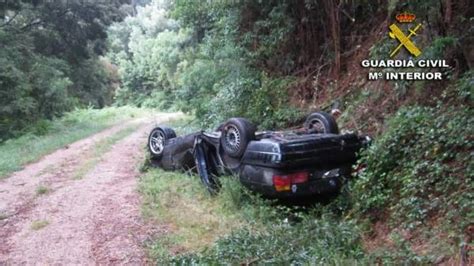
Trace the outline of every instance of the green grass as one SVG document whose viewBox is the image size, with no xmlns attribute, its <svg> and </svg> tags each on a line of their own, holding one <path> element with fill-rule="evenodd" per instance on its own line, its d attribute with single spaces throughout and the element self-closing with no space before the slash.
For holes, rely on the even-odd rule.
<svg viewBox="0 0 474 266">
<path fill-rule="evenodd" d="M 218 237 L 229 233 L 234 229 L 241 227 L 245 222 L 240 215 L 225 211 L 219 203 L 219 199 L 211 197 L 202 186 L 197 176 L 173 172 L 167 172 L 157 169 L 155 169 L 144 175 L 141 180 L 140 191 L 144 195 L 145 203 L 143 210 L 144 217 L 166 223 L 171 226 L 171 233 L 160 239 L 155 243 L 150 246 L 151 254 L 155 257 L 162 257 L 180 251 L 198 251 L 203 247 L 211 245 Z"/>
<path fill-rule="evenodd" d="M 208 264 L 223 263 L 227 264 L 266 263 L 303 263 L 307 262 L 330 263 L 341 263 L 365 257 L 361 242 L 361 235 L 353 221 L 345 221 L 331 212 L 331 206 L 319 206 L 304 210 L 277 205 L 271 201 L 265 200 L 247 190 L 234 177 L 222 177 L 223 189 L 216 197 L 210 197 L 196 175 L 189 175 L 185 173 L 168 172 L 155 168 L 141 177 L 140 190 L 144 197 L 143 213 L 147 218 L 169 226 L 170 230 L 166 235 L 158 237 L 149 247 L 151 257 L 160 263 L 183 264 Z"/>
<path fill-rule="evenodd" d="M 98 132 L 117 123 L 145 115 L 151 111 L 147 110 L 130 107 L 110 107 L 99 110 L 93 109 L 84 109 L 71 112 L 59 119 L 51 122 L 43 122 L 36 132 L 27 134 L 15 139 L 8 140 L 0 144 L 0 179 L 4 178 L 13 172 L 21 169 L 24 165 L 35 161 L 47 154 L 55 150 L 73 142 Z"/>
<path fill-rule="evenodd" d="M 31 229 L 36 231 L 41 229 L 47 226 L 48 224 L 49 226 L 49 221 L 45 220 L 37 220 L 32 222 L 30 227 Z"/>
<path fill-rule="evenodd" d="M 129 126 L 108 137 L 97 142 L 94 147 L 91 153 L 87 157 L 81 164 L 74 174 L 72 179 L 82 179 L 89 171 L 95 167 L 100 160 L 102 155 L 111 149 L 112 146 L 120 140 L 124 138 L 129 135 L 136 130 L 136 126 Z"/>
<path fill-rule="evenodd" d="M 414 252 L 408 242 L 396 233 L 386 236 L 394 244 L 390 247 L 381 247 L 374 250 L 365 250 L 363 237 L 366 233 L 358 220 L 345 217 L 347 212 L 340 209 L 347 209 L 347 195 L 341 195 L 329 204 L 325 205 L 318 204 L 305 208 L 291 208 L 263 199 L 242 187 L 238 181 L 231 177 L 222 177 L 223 189 L 217 196 L 211 198 L 201 184 L 197 176 L 154 169 L 143 175 L 140 181 L 140 191 L 144 198 L 143 215 L 169 229 L 166 234 L 159 236 L 148 244 L 149 254 L 158 264 L 186 265 L 193 264 L 204 265 L 227 264 L 233 265 L 244 264 L 304 264 L 311 263 L 329 265 L 347 265 L 357 262 L 363 265 L 378 264 L 396 265 L 401 263 L 418 264 L 430 263 L 437 259 L 430 254 L 421 255 Z"/>
<path fill-rule="evenodd" d="M 41 185 L 39 185 L 36 189 L 36 193 L 38 196 L 46 194 L 50 192 L 50 189 L 48 187 Z"/>
</svg>

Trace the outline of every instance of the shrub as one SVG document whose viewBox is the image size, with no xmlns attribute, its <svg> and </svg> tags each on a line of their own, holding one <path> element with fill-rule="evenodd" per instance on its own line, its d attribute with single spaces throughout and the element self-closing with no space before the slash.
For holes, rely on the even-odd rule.
<svg viewBox="0 0 474 266">
<path fill-rule="evenodd" d="M 472 155 L 473 144 L 469 137 L 474 135 L 474 130 L 471 126 L 474 122 L 472 110 L 465 109 L 461 107 L 452 107 L 444 109 L 421 107 L 408 107 L 400 110 L 387 124 L 387 131 L 368 149 L 363 154 L 362 161 L 367 164 L 367 169 L 355 183 L 353 187 L 355 207 L 360 212 L 374 219 L 381 219 L 388 215 L 392 218 L 392 222 L 399 223 L 408 228 L 414 228 L 419 225 L 426 224 L 431 220 L 442 216 L 446 216 L 444 223 L 454 225 L 459 230 L 472 220 L 473 212 L 471 204 L 473 197 L 468 191 L 473 191 L 474 187 L 472 180 L 474 167 Z"/>
<path fill-rule="evenodd" d="M 474 103 L 473 102 L 474 88 L 474 70 L 473 70 L 466 72 L 461 79 L 457 82 L 457 87 L 456 85 L 458 96 L 459 98 L 464 101 L 470 104 Z"/>
</svg>

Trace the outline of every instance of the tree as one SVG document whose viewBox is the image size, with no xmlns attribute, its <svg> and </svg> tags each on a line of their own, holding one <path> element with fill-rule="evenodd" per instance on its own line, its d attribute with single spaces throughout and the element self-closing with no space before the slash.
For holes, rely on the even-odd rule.
<svg viewBox="0 0 474 266">
<path fill-rule="evenodd" d="M 105 54 L 106 29 L 112 22 L 120 20 L 125 16 L 121 8 L 128 1 L 120 0 L 113 0 L 106 3 L 64 1 L 1 1 L 0 8 L 3 12 L 0 16 L 0 96 L 0 139 L 12 136 L 42 119 L 50 119 L 61 114 L 75 106 L 90 105 L 101 107 L 112 99 L 107 75 L 99 61 L 99 56 Z"/>
</svg>

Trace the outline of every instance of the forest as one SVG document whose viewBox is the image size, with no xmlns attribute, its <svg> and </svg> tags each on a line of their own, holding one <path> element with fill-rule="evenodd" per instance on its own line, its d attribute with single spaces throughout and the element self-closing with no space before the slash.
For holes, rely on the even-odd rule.
<svg viewBox="0 0 474 266">
<path fill-rule="evenodd" d="M 146 112 L 163 111 L 185 113 L 189 118 L 179 126 L 185 128 L 213 129 L 230 117 L 246 117 L 263 129 L 285 129 L 301 124 L 307 114 L 313 111 L 339 109 L 342 113 L 338 119 L 341 129 L 370 134 L 376 141 L 359 156 L 366 168 L 358 178 L 350 181 L 336 200 L 309 210 L 292 210 L 285 207 L 268 209 L 268 203 L 233 183 L 223 184 L 227 190 L 215 201 L 205 198 L 205 204 L 223 206 L 239 214 L 246 225 L 214 238 L 202 247 L 175 248 L 181 240 L 157 240 L 149 253 L 158 261 L 183 264 L 241 263 L 320 263 L 338 264 L 358 260 L 365 264 L 454 264 L 466 260 L 465 246 L 472 245 L 474 212 L 472 204 L 474 200 L 474 101 L 474 4 L 468 0 L 376 0 L 238 0 L 194 1 L 190 0 L 20 1 L 2 0 L 0 4 L 0 149 L 18 138 L 48 135 L 55 130 L 56 121 L 67 118 L 71 112 L 133 107 Z M 448 68 L 430 68 L 442 73 L 443 80 L 408 81 L 404 80 L 368 80 L 369 67 L 362 66 L 361 61 L 369 59 L 386 60 L 398 42 L 388 35 L 388 27 L 401 12 L 412 12 L 423 26 L 415 40 L 422 53 L 416 60 L 447 60 Z M 158 195 L 168 188 L 157 176 L 167 176 L 171 183 L 182 186 L 186 195 L 194 193 L 194 183 L 185 184 L 175 175 L 149 170 L 140 184 L 148 209 L 159 200 L 168 200 Z M 407 51 L 397 54 L 398 59 L 414 59 Z M 414 71 L 425 71 L 416 65 Z"/>
</svg>

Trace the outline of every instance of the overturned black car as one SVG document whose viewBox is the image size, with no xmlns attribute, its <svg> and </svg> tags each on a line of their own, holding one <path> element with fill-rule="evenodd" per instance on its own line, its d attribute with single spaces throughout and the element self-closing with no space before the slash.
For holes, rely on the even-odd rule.
<svg viewBox="0 0 474 266">
<path fill-rule="evenodd" d="M 339 130 L 335 120 L 330 114 L 323 112 L 315 112 L 308 116 L 302 128 L 289 131 L 270 131 L 256 132 L 256 128 L 249 120 L 242 118 L 232 118 L 220 125 L 215 132 L 198 132 L 191 134 L 177 137 L 174 130 L 165 126 L 158 126 L 151 131 L 148 140 L 148 146 L 152 159 L 158 166 L 168 170 L 189 169 L 197 171 L 203 183 L 211 193 L 216 193 L 220 188 L 219 176 L 227 174 L 233 174 L 238 176 L 241 183 L 250 189 L 272 198 L 305 198 L 323 194 L 335 193 L 339 191 L 343 180 L 351 175 L 352 166 L 356 161 L 357 152 L 369 142 L 370 138 L 351 134 L 339 134 Z"/>
</svg>

